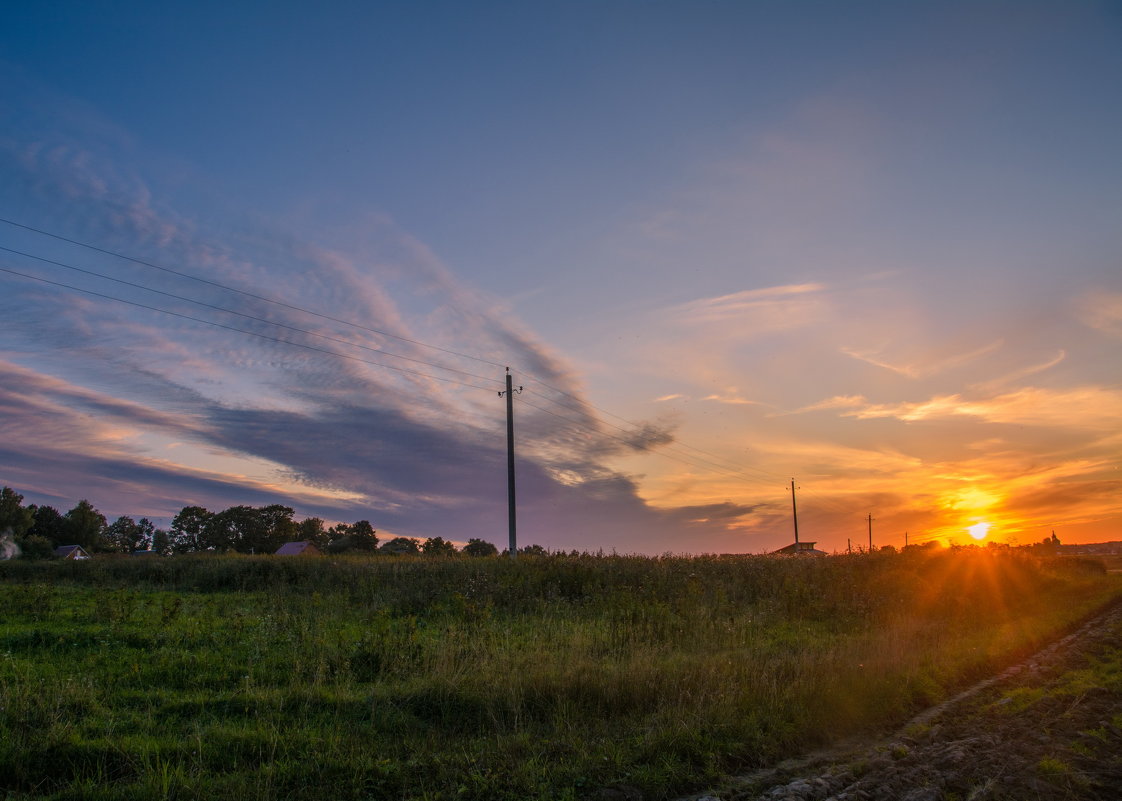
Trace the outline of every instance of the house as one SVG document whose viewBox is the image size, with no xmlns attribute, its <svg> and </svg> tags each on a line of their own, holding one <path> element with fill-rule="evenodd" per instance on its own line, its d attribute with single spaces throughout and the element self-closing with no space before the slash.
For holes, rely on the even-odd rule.
<svg viewBox="0 0 1122 801">
<path fill-rule="evenodd" d="M 276 551 L 276 555 L 293 555 L 316 556 L 321 555 L 321 551 L 310 541 L 296 541 L 285 543 Z"/>
<path fill-rule="evenodd" d="M 816 543 L 810 542 L 798 541 L 783 548 L 772 552 L 772 555 L 787 555 L 810 556 L 825 556 L 829 554 L 814 547 Z"/>
<path fill-rule="evenodd" d="M 87 560 L 91 558 L 89 554 L 79 545 L 66 545 L 57 547 L 54 551 L 54 556 L 64 559 L 71 560 Z"/>
</svg>

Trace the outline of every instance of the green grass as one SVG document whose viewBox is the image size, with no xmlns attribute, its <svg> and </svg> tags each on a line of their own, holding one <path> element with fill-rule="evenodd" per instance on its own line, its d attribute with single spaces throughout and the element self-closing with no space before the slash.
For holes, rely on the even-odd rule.
<svg viewBox="0 0 1122 801">
<path fill-rule="evenodd" d="M 12 799 L 292 798 L 299 799 L 577 799 L 604 785 L 638 786 L 650 798 L 665 798 L 837 737 L 893 725 L 966 682 L 992 672 L 1085 616 L 1119 592 L 1119 580 L 1094 563 L 971 550 L 930 554 L 874 554 L 816 559 L 549 556 L 521 559 L 280 559 L 269 557 L 100 559 L 85 563 L 0 562 L 0 787 Z"/>
</svg>

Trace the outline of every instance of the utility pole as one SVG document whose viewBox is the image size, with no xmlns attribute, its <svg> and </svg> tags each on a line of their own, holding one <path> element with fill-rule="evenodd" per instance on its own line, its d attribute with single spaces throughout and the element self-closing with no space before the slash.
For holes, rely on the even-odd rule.
<svg viewBox="0 0 1122 801">
<path fill-rule="evenodd" d="M 794 529 L 794 536 L 796 547 L 799 542 L 799 538 L 797 520 L 797 514 L 795 492 L 796 489 L 794 477 L 791 480 L 792 506 Z"/>
<path fill-rule="evenodd" d="M 905 548 L 909 547 L 908 546 L 908 531 L 906 531 L 905 534 Z"/>
<path fill-rule="evenodd" d="M 870 513 L 867 517 L 868 525 L 868 546 L 870 554 L 873 550 L 872 529 L 872 525 L 873 519 Z"/>
<path fill-rule="evenodd" d="M 507 450 L 508 504 L 509 556 L 515 558 L 517 553 L 515 472 L 514 451 L 513 396 L 516 391 L 520 394 L 524 388 L 520 386 L 514 391 L 512 384 L 512 377 L 508 366 L 505 377 L 506 391 L 497 393 L 501 397 L 506 396 Z"/>
</svg>

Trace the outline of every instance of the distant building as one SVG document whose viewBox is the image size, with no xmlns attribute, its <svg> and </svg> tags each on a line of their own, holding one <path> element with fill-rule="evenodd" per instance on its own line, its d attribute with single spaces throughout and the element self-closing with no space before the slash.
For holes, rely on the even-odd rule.
<svg viewBox="0 0 1122 801">
<path fill-rule="evenodd" d="M 79 545 L 66 545 L 55 548 L 54 552 L 54 556 L 64 559 L 71 560 L 87 560 L 91 558 L 89 554 Z"/>
<path fill-rule="evenodd" d="M 289 555 L 294 556 L 298 555 L 309 556 L 317 556 L 322 555 L 320 550 L 310 541 L 296 541 L 286 543 L 279 548 L 274 555 Z"/>
<path fill-rule="evenodd" d="M 772 552 L 772 555 L 820 556 L 825 556 L 829 554 L 814 547 L 816 542 L 799 541 L 778 550 Z"/>
</svg>

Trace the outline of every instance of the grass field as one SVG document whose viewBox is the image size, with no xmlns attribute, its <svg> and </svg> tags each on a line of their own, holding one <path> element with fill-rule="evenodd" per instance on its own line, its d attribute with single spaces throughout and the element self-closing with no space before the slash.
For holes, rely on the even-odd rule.
<svg viewBox="0 0 1122 801">
<path fill-rule="evenodd" d="M 1089 559 L 1042 559 L 992 548 L 956 551 L 880 553 L 814 559 L 555 556 L 509 559 L 199 557 L 96 559 L 88 563 L 0 562 L 0 787 L 9 799 L 578 799 L 603 786 L 630 785 L 656 800 L 836 738 L 899 723 L 920 707 L 1024 654 L 1122 592 L 1122 578 Z"/>
</svg>

